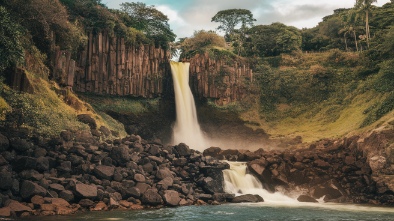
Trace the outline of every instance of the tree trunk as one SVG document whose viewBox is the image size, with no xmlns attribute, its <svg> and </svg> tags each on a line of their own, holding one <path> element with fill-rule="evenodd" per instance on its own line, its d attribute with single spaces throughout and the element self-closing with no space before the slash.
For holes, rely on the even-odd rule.
<svg viewBox="0 0 394 221">
<path fill-rule="evenodd" d="M 347 32 L 345 32 L 344 35 L 345 46 L 345 50 L 348 51 L 347 41 L 346 36 Z"/>
<path fill-rule="evenodd" d="M 366 36 L 367 48 L 369 48 L 369 40 L 370 36 L 369 27 L 369 13 L 367 9 L 366 14 Z"/>
<path fill-rule="evenodd" d="M 355 40 L 356 47 L 357 53 L 359 51 L 357 37 L 356 38 L 356 33 L 353 29 L 354 40 Z"/>
</svg>

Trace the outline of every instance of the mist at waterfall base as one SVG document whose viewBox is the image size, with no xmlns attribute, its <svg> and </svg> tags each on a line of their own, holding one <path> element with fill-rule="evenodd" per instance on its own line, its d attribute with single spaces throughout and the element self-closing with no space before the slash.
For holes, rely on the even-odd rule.
<svg viewBox="0 0 394 221">
<path fill-rule="evenodd" d="M 224 149 L 241 149 L 256 150 L 263 147 L 261 143 L 257 137 L 249 138 L 249 140 L 245 134 L 242 135 L 226 133 L 229 131 L 221 131 L 220 125 L 210 132 L 208 137 L 202 130 L 198 121 L 197 113 L 195 103 L 192 92 L 189 85 L 189 73 L 190 63 L 186 62 L 182 62 L 170 61 L 172 77 L 174 86 L 174 90 L 176 111 L 176 120 L 173 126 L 172 137 L 170 144 L 173 145 L 177 145 L 180 143 L 185 143 L 191 148 L 197 150 L 202 151 L 212 146 L 220 147 Z M 265 149 L 269 149 L 266 146 Z M 216 133 L 212 131 L 217 131 Z"/>
</svg>

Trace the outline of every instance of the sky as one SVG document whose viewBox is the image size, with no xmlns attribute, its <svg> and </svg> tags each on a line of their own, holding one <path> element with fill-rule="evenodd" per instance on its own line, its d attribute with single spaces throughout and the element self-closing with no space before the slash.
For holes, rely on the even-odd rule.
<svg viewBox="0 0 394 221">
<path fill-rule="evenodd" d="M 211 18 L 219 11 L 229 9 L 247 9 L 251 11 L 257 21 L 253 24 L 258 25 L 268 25 L 274 22 L 279 22 L 299 28 L 312 28 L 322 21 L 322 17 L 332 14 L 334 9 L 343 8 L 350 8 L 354 6 L 355 0 L 134 0 L 101 0 L 105 4 L 110 8 L 119 9 L 122 2 L 142 2 L 148 5 L 154 5 L 154 7 L 168 16 L 170 27 L 177 36 L 177 38 L 189 37 L 193 35 L 194 31 L 199 30 L 216 30 L 220 23 L 211 22 Z M 381 6 L 391 0 L 378 0 L 374 5 Z"/>
</svg>

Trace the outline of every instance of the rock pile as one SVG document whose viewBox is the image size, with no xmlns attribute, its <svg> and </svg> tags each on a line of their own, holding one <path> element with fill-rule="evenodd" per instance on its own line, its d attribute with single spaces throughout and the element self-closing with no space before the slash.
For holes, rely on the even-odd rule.
<svg viewBox="0 0 394 221">
<path fill-rule="evenodd" d="M 374 161 L 375 158 L 369 158 L 364 146 L 364 140 L 357 136 L 346 138 L 339 140 L 322 140 L 309 146 L 310 148 L 267 151 L 261 149 L 254 152 L 233 150 L 222 150 L 216 147 L 212 147 L 204 151 L 204 155 L 232 161 L 247 161 L 249 171 L 257 177 L 268 191 L 274 192 L 279 190 L 291 195 L 303 194 L 297 198 L 301 202 L 317 202 L 316 199 L 322 198 L 326 202 L 340 202 L 363 203 L 394 205 L 394 193 L 390 186 L 390 182 L 383 183 L 379 177 L 387 177 L 387 173 L 383 176 L 379 176 L 384 170 L 373 172 L 375 165 L 378 160 Z M 381 162 L 383 168 L 387 167 L 386 162 Z M 375 145 L 379 146 L 379 142 L 375 140 Z M 366 141 L 371 140 L 369 137 Z M 386 159 L 382 156 L 379 157 Z"/>
<path fill-rule="evenodd" d="M 229 168 L 228 164 L 220 162 L 209 156 L 203 156 L 200 152 L 192 150 L 186 145 L 182 143 L 176 146 L 165 146 L 157 142 L 149 142 L 136 135 L 131 135 L 121 139 L 103 141 L 111 132 L 105 128 L 99 128 L 94 134 L 99 136 L 93 136 L 90 131 L 62 132 L 58 138 L 46 141 L 42 137 L 20 138 L 24 136 L 0 135 L 0 216 L 14 216 L 68 214 L 80 210 L 84 211 L 89 210 L 95 211 L 119 208 L 140 209 L 147 207 L 176 206 L 210 204 L 216 204 L 232 200 L 233 195 L 224 193 L 223 188 L 224 180 L 222 170 Z"/>
</svg>

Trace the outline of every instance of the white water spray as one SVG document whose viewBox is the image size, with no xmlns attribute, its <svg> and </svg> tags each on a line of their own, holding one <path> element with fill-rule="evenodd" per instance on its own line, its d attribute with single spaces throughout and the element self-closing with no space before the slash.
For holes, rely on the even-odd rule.
<svg viewBox="0 0 394 221">
<path fill-rule="evenodd" d="M 176 120 L 175 124 L 173 128 L 173 139 L 172 143 L 175 145 L 182 143 L 188 144 L 190 148 L 202 151 L 208 147 L 206 143 L 205 138 L 200 128 L 197 117 L 195 104 L 193 96 L 191 90 L 189 86 L 189 69 L 190 63 L 170 61 L 172 75 L 174 87 L 175 94 L 176 110 Z"/>
<path fill-rule="evenodd" d="M 258 194 L 263 198 L 266 203 L 280 204 L 287 203 L 285 204 L 292 203 L 298 203 L 298 201 L 289 197 L 278 192 L 270 193 L 264 189 L 261 183 L 257 178 L 250 174 L 246 172 L 247 167 L 246 163 L 242 162 L 226 162 L 230 165 L 230 169 L 225 170 L 223 171 L 225 182 L 225 191 L 228 193 L 232 193 L 236 195 L 251 194 Z"/>
</svg>

